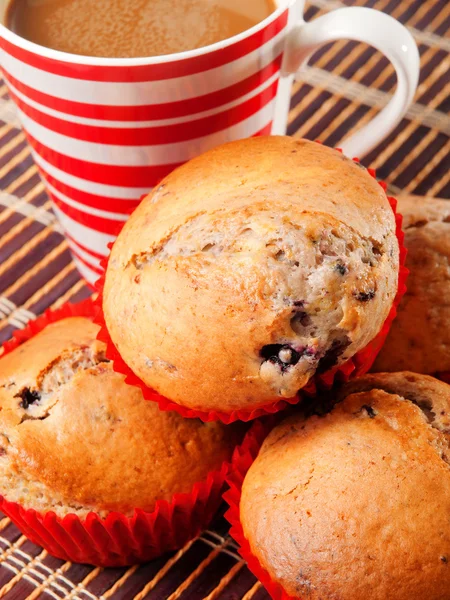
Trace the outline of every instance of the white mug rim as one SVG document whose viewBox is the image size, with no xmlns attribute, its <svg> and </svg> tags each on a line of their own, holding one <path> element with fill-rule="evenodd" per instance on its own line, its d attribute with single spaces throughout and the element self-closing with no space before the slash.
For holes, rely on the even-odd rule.
<svg viewBox="0 0 450 600">
<path fill-rule="evenodd" d="M 225 48 L 241 41 L 263 29 L 271 22 L 277 19 L 291 4 L 292 0 L 276 0 L 278 6 L 271 14 L 251 28 L 224 40 L 205 46 L 191 50 L 151 57 L 118 58 L 110 57 L 93 57 L 69 53 L 45 47 L 25 39 L 12 31 L 0 22 L 0 36 L 15 45 L 34 54 L 42 57 L 67 63 L 97 67 L 130 67 L 162 64 L 201 56 Z"/>
</svg>

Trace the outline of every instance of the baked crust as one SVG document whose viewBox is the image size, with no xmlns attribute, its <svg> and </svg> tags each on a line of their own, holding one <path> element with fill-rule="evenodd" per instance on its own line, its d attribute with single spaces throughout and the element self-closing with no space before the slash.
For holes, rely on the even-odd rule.
<svg viewBox="0 0 450 600">
<path fill-rule="evenodd" d="M 241 521 L 252 551 L 274 580 L 279 582 L 291 596 L 316 600 L 420 600 L 448 600 L 450 596 L 450 428 L 450 386 L 430 377 L 406 373 L 373 374 L 354 381 L 341 390 L 339 403 L 327 414 L 306 419 L 298 413 L 275 428 L 268 437 L 244 480 L 240 505 Z"/>
<path fill-rule="evenodd" d="M 125 384 L 122 376 L 113 371 L 111 363 L 105 361 L 103 344 L 95 340 L 99 328 L 86 318 L 74 317 L 55 322 L 0 360 L 0 490 L 8 500 L 42 512 L 52 510 L 61 515 L 71 512 L 84 516 L 91 510 L 103 515 L 112 510 L 131 515 L 135 509 L 152 510 L 158 499 L 171 500 L 173 494 L 190 491 L 195 482 L 204 480 L 209 471 L 220 469 L 222 462 L 231 458 L 232 450 L 240 435 L 238 426 L 226 427 L 218 423 L 204 424 L 196 419 L 184 419 L 172 412 L 161 412 L 156 403 L 144 401 L 139 389 Z"/>
<path fill-rule="evenodd" d="M 405 245 L 408 250 L 406 265 L 410 272 L 407 283 L 407 291 L 400 304 L 397 317 L 394 321 L 387 339 L 374 365 L 374 371 L 394 371 L 406 369 L 427 374 L 450 372 L 450 201 L 437 199 L 408 196 L 399 198 L 398 210 L 404 217 L 403 227 L 405 234 Z"/>
<path fill-rule="evenodd" d="M 383 190 L 365 170 L 336 151 L 309 141 L 276 136 L 238 141 L 213 149 L 174 171 L 140 205 L 129 219 L 112 249 L 105 280 L 103 307 L 106 324 L 112 339 L 128 367 L 150 387 L 179 404 L 201 410 L 219 410 L 228 413 L 238 409 L 252 409 L 280 398 L 294 396 L 317 371 L 323 371 L 350 358 L 378 333 L 389 312 L 397 290 L 399 254 L 393 213 Z"/>
</svg>

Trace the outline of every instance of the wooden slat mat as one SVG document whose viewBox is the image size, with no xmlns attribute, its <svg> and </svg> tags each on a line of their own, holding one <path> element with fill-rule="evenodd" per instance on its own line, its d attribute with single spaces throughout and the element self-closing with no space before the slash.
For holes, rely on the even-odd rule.
<svg viewBox="0 0 450 600">
<path fill-rule="evenodd" d="M 267 600 L 267 595 L 239 558 L 234 544 L 227 536 L 227 527 L 223 517 L 219 517 L 210 529 L 181 551 L 148 564 L 128 569 L 94 569 L 57 560 L 26 540 L 7 518 L 0 519 L 0 599 L 11 600 L 63 599 L 74 600 Z M 4 86 L 0 83 L 0 343 L 9 338 L 13 330 L 21 327 L 48 307 L 57 307 L 68 300 L 79 301 L 90 293 L 78 275 L 56 221 Z M 450 3 L 446 0 L 311 0 L 307 6 L 306 19 L 312 19 L 328 10 L 347 5 L 370 6 L 391 14 L 408 26 L 418 43 L 421 56 L 421 79 L 415 102 L 393 134 L 363 160 L 366 165 L 376 168 L 379 176 L 387 181 L 393 193 L 405 192 L 449 198 L 450 194 L 450 95 L 450 38 Z M 392 67 L 379 53 L 361 43 L 339 41 L 320 50 L 301 74 L 302 80 L 294 85 L 288 132 L 294 136 L 320 139 L 328 145 L 337 145 L 350 132 L 370 119 L 387 102 L 396 82 Z"/>
</svg>

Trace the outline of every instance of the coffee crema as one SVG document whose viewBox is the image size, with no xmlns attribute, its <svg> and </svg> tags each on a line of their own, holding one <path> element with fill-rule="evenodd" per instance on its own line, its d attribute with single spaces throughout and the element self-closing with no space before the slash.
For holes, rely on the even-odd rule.
<svg viewBox="0 0 450 600">
<path fill-rule="evenodd" d="M 23 38 L 49 48 L 74 54 L 98 57 L 145 57 L 176 53 L 206 46 L 227 39 L 252 27 L 270 15 L 276 8 L 275 0 L 12 0 L 7 7 L 5 21 L 6 26 Z"/>
</svg>

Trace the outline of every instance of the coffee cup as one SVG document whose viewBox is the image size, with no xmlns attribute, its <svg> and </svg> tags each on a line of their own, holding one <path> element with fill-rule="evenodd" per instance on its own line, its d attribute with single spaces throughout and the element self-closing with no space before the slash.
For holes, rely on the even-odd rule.
<svg viewBox="0 0 450 600">
<path fill-rule="evenodd" d="M 372 9 L 361 7 L 345 7 L 330 12 L 308 23 L 303 20 L 304 0 L 278 0 L 276 9 L 265 19 L 246 31 L 208 46 L 168 55 L 137 58 L 100 58 L 62 52 L 29 42 L 0 23 L 0 60 L 4 78 L 44 182 L 81 274 L 92 285 L 101 271 L 100 262 L 121 225 L 145 194 L 175 167 L 218 144 L 250 136 L 285 133 L 292 80 L 313 51 L 325 43 L 342 38 L 365 42 L 380 50 L 392 62 L 397 74 L 397 89 L 387 107 L 341 145 L 348 156 L 363 156 L 394 129 L 411 103 L 418 82 L 419 56 L 416 44 L 406 28 L 390 16 Z M 8 0 L 0 0 L 0 21 L 4 22 Z"/>
</svg>

